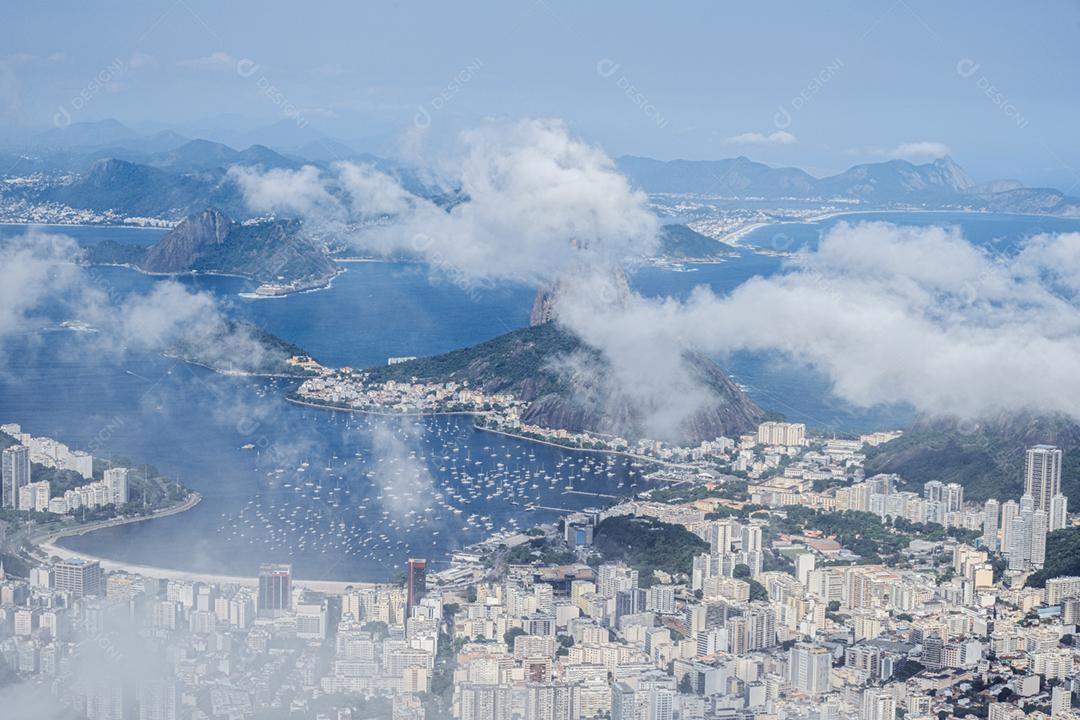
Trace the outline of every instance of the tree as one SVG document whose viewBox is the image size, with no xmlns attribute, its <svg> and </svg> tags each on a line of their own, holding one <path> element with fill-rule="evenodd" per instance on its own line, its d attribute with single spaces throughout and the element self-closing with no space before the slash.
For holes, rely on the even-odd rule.
<svg viewBox="0 0 1080 720">
<path fill-rule="evenodd" d="M 733 572 L 733 578 L 738 579 L 749 579 L 753 576 L 751 569 L 748 565 L 741 563 L 734 565 Z"/>
<path fill-rule="evenodd" d="M 512 651 L 514 647 L 514 642 L 516 637 L 527 634 L 522 628 L 512 628 L 504 633 L 504 640 L 508 647 L 508 649 Z"/>
<path fill-rule="evenodd" d="M 755 580 L 749 580 L 750 586 L 749 601 L 766 601 L 770 600 L 768 592 L 765 587 Z"/>
</svg>

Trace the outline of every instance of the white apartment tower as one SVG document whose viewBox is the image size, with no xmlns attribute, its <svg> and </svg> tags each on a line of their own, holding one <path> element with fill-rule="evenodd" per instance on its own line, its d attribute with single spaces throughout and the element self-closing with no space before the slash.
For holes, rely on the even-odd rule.
<svg viewBox="0 0 1080 720">
<path fill-rule="evenodd" d="M 1049 511 L 1051 498 L 1061 492 L 1062 451 L 1055 446 L 1047 445 L 1037 445 L 1027 450 L 1025 469 L 1025 494 L 1032 496 L 1036 510 Z"/>
<path fill-rule="evenodd" d="M 811 696 L 816 696 L 827 693 L 830 689 L 831 653 L 823 646 L 807 643 L 796 643 L 789 652 L 789 684 L 798 691 Z"/>
<path fill-rule="evenodd" d="M 1065 528 L 1068 524 L 1067 513 L 1068 515 L 1067 506 L 1068 502 L 1066 496 L 1059 493 L 1052 497 L 1050 501 L 1049 520 L 1049 531 L 1053 531 Z"/>
<path fill-rule="evenodd" d="M 22 445 L 14 445 L 3 450 L 0 465 L 0 478 L 2 478 L 2 507 L 9 508 L 18 508 L 20 489 L 29 484 L 31 473 L 29 448 Z"/>
<path fill-rule="evenodd" d="M 988 551 L 995 552 L 999 550 L 999 539 L 998 532 L 999 528 L 1000 504 L 996 499 L 989 499 L 984 506 L 983 537 L 983 543 Z"/>
</svg>

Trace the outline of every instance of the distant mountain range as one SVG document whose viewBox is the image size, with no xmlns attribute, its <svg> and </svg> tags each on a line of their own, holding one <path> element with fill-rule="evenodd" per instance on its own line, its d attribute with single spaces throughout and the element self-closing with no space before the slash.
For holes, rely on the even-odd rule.
<svg viewBox="0 0 1080 720">
<path fill-rule="evenodd" d="M 309 130 L 279 123 L 255 133 L 225 133 L 239 142 L 250 142 L 240 150 L 221 142 L 189 137 L 168 129 L 141 135 L 113 119 L 49 129 L 16 150 L 0 151 L 0 161 L 10 174 L 75 173 L 78 179 L 66 186 L 14 191 L 30 202 L 56 202 L 80 209 L 177 220 L 207 207 L 219 207 L 238 220 L 250 216 L 237 187 L 226 174 L 232 165 L 293 169 L 309 163 L 323 168 L 342 160 L 368 163 L 398 178 L 409 191 L 434 198 L 445 191 L 430 186 L 416 169 L 376 156 L 357 152 L 343 143 Z M 901 160 L 856 165 L 837 175 L 818 178 L 798 168 L 771 166 L 742 157 L 712 161 L 660 160 L 625 155 L 617 160 L 617 167 L 637 187 L 651 194 L 706 195 L 737 201 L 761 201 L 776 205 L 847 204 L 864 208 L 917 207 L 927 209 L 959 209 L 1080 216 L 1080 199 L 1050 188 L 1029 188 L 1014 180 L 995 180 L 977 185 L 949 156 L 920 165 Z"/>
<path fill-rule="evenodd" d="M 340 271 L 326 250 L 304 236 L 299 221 L 281 220 L 247 224 L 235 223 L 219 210 L 208 209 L 186 219 L 150 248 L 108 241 L 92 246 L 87 250 L 86 260 L 91 263 L 121 264 L 130 265 L 145 272 L 160 274 L 213 273 L 236 275 L 256 280 L 261 283 L 284 284 L 291 283 L 303 288 L 325 284 Z"/>
<path fill-rule="evenodd" d="M 957 163 L 948 157 L 917 165 L 901 160 L 857 165 L 837 175 L 817 178 L 797 168 L 769 166 L 743 157 L 713 161 L 660 160 L 624 155 L 617 160 L 617 167 L 636 186 L 652 194 L 692 194 L 717 196 L 733 199 L 759 199 L 780 203 L 787 201 L 847 202 L 876 207 L 902 205 L 932 208 L 961 208 L 1001 212 L 1042 213 L 1067 216 L 1080 216 L 1080 198 L 1069 197 L 1056 190 L 1044 188 L 1025 188 L 1015 181 L 999 181 L 977 185 Z"/>
</svg>

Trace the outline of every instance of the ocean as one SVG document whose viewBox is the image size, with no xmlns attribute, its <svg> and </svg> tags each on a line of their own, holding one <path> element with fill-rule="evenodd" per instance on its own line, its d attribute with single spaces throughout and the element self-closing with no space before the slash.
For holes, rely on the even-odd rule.
<svg viewBox="0 0 1080 720">
<path fill-rule="evenodd" d="M 252 575 L 261 561 L 290 561 L 300 578 L 373 581 L 395 578 L 409 556 L 444 561 L 454 549 L 485 537 L 493 529 L 525 527 L 644 488 L 643 468 L 624 461 L 566 451 L 477 431 L 467 417 L 390 420 L 318 410 L 285 402 L 285 381 L 225 377 L 150 353 L 100 348 L 92 334 L 58 329 L 64 311 L 47 304 L 27 332 L 3 341 L 0 380 L 0 422 L 20 422 L 29 433 L 52 436 L 100 456 L 122 456 L 150 464 L 203 494 L 204 501 L 186 513 L 63 539 L 63 546 L 107 558 L 198 572 Z M 520 285 L 503 285 L 467 292 L 423 265 L 351 262 L 329 290 L 272 299 L 243 299 L 238 293 L 254 289 L 254 283 L 229 277 L 182 278 L 183 284 L 214 293 L 230 311 L 307 350 L 326 365 L 363 367 L 382 364 L 391 356 L 435 354 L 485 340 L 527 324 L 534 290 Z M 739 353 L 718 360 L 761 406 L 824 432 L 851 433 L 900 427 L 913 417 L 908 406 L 856 408 L 831 396 L 826 378 L 776 355 Z M 925 213 L 879 213 L 761 228 L 742 238 L 745 244 L 788 250 L 814 244 L 835 223 L 880 219 L 901 224 L 956 224 L 976 243 L 1008 247 L 1035 233 L 1080 230 L 1080 221 L 1020 216 Z M 781 258 L 747 253 L 722 263 L 689 266 L 686 272 L 648 266 L 634 273 L 631 284 L 644 295 L 681 297 L 703 283 L 722 295 L 754 275 L 767 276 L 781 268 Z M 164 231 L 97 227 L 52 227 L 86 245 L 105 239 L 150 244 Z M 149 289 L 162 280 L 120 268 L 97 268 L 91 276 L 116 298 Z M 26 231 L 23 226 L 0 226 L 0 238 Z M 527 503 L 552 509 L 528 510 Z"/>
</svg>

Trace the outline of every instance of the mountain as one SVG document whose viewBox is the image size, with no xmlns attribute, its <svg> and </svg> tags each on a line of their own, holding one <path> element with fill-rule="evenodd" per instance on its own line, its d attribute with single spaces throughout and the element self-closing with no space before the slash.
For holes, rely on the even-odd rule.
<svg viewBox="0 0 1080 720">
<path fill-rule="evenodd" d="M 660 234 L 660 245 L 657 253 L 660 257 L 677 260 L 713 260 L 726 256 L 737 254 L 736 249 L 731 246 L 697 232 L 684 225 L 678 224 L 670 224 L 662 226 Z"/>
<path fill-rule="evenodd" d="M 230 318 L 222 318 L 194 326 L 184 335 L 173 340 L 165 351 L 167 355 L 207 367 L 219 373 L 281 376 L 298 378 L 311 376 L 314 372 L 306 367 L 289 362 L 292 357 L 310 357 L 303 349 L 276 336 L 251 323 Z"/>
<path fill-rule="evenodd" d="M 254 144 L 243 151 L 238 151 L 226 145 L 197 138 L 171 150 L 150 155 L 144 163 L 150 166 L 182 173 L 194 173 L 215 170 L 226 170 L 233 165 L 257 165 L 267 169 L 274 168 L 283 168 L 294 169 L 300 167 L 301 163 L 291 160 L 264 146 Z"/>
<path fill-rule="evenodd" d="M 586 430 L 621 434 L 630 437 L 641 437 L 642 410 L 613 397 L 605 397 L 606 391 L 581 377 L 603 378 L 606 362 L 600 353 L 554 322 L 546 322 L 509 332 L 483 343 L 440 355 L 412 360 L 367 371 L 369 380 L 376 382 L 417 380 L 436 382 L 458 381 L 488 393 L 509 393 L 530 404 L 521 417 L 525 423 L 576 431 Z M 765 415 L 726 375 L 715 363 L 697 354 L 688 354 L 687 361 L 696 377 L 713 392 L 714 400 L 708 408 L 687 421 L 682 429 L 684 439 L 694 442 L 723 435 L 732 436 L 753 430 Z M 572 378 L 558 369 L 561 361 L 571 357 L 597 372 L 578 373 Z M 585 401 L 600 396 L 604 403 Z M 617 410 L 604 412 L 599 405 Z"/>
<path fill-rule="evenodd" d="M 892 160 L 887 162 L 858 165 L 840 174 L 822 179 L 817 182 L 818 192 L 829 197 L 853 197 L 888 202 L 903 198 L 924 199 L 955 196 L 974 187 L 973 181 L 951 158 L 945 157 L 923 165 L 917 165 L 901 160 Z"/>
<path fill-rule="evenodd" d="M 617 167 L 636 186 L 651 194 L 691 194 L 714 195 L 729 199 L 810 202 L 838 201 L 882 208 L 898 205 L 917 205 L 923 207 L 1080 216 L 1080 198 L 1069 197 L 1059 191 L 1045 188 L 1025 188 L 1013 180 L 977 185 L 952 158 L 946 157 L 918 165 L 902 160 L 857 165 L 839 174 L 818 178 L 796 168 L 773 167 L 741 157 L 714 161 L 659 160 L 624 155 L 617 160 Z"/>
<path fill-rule="evenodd" d="M 56 148 L 99 147 L 137 138 L 138 134 L 115 119 L 106 119 L 101 121 L 72 123 L 64 127 L 58 127 L 39 133 L 32 138 L 31 145 L 35 147 Z"/>
<path fill-rule="evenodd" d="M 209 209 L 185 220 L 149 249 L 139 267 L 147 272 L 162 273 L 209 272 L 243 275 L 262 282 L 325 281 L 337 274 L 338 268 L 325 251 L 314 244 L 302 234 L 299 222 L 278 220 L 252 224 L 234 223 L 219 210 Z"/>
<path fill-rule="evenodd" d="M 1080 497 L 1080 425 L 1062 416 L 1050 417 L 1014 413 L 1005 414 L 977 423 L 960 422 L 954 419 L 919 417 L 900 438 L 869 450 L 866 462 L 866 473 L 897 473 L 910 483 L 921 484 L 929 480 L 960 483 L 965 487 L 965 499 L 974 500 L 1018 498 L 1023 492 L 1023 478 L 1026 449 L 1037 444 L 1054 444 L 1064 451 L 1062 490 L 1068 497 Z"/>
<path fill-rule="evenodd" d="M 617 168 L 636 186 L 650 193 L 706 194 L 736 197 L 807 197 L 817 194 L 816 179 L 804 171 L 794 168 L 775 168 L 743 157 L 714 161 L 689 161 L 685 160 L 661 161 L 645 157 L 623 156 L 616 161 Z"/>
<path fill-rule="evenodd" d="M 219 210 L 208 209 L 186 219 L 152 246 L 144 249 L 117 243 L 103 242 L 88 249 L 86 258 L 89 263 L 107 263 L 130 264 L 145 272 L 162 274 L 217 273 L 243 276 L 264 283 L 284 284 L 294 283 L 308 287 L 327 283 L 339 270 L 326 251 L 305 237 L 298 221 L 279 220 L 248 224 L 235 223 Z"/>
<path fill-rule="evenodd" d="M 115 159 L 104 159 L 94 163 L 87 173 L 70 184 L 51 187 L 43 191 L 38 200 L 59 202 L 72 207 L 101 211 L 114 210 L 125 215 L 179 219 L 210 205 L 222 208 L 235 215 L 247 214 L 246 207 L 240 190 L 221 173 L 204 175 L 180 174 L 142 164 Z"/>
</svg>

